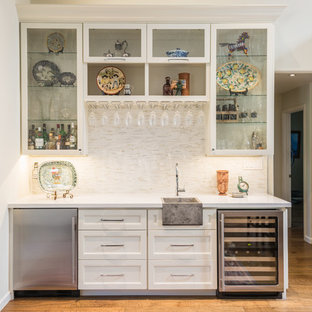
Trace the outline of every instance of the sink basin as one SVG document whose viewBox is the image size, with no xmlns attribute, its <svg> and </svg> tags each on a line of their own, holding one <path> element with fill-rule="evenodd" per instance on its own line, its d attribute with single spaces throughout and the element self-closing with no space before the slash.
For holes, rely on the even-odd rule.
<svg viewBox="0 0 312 312">
<path fill-rule="evenodd" d="M 191 197 L 174 197 L 170 198 L 162 198 L 162 225 L 203 225 L 203 219 L 202 204 L 197 198 Z"/>
<path fill-rule="evenodd" d="M 173 197 L 171 198 L 162 198 L 163 205 L 164 204 L 194 204 L 199 204 L 200 202 L 197 198 L 189 197 Z"/>
</svg>

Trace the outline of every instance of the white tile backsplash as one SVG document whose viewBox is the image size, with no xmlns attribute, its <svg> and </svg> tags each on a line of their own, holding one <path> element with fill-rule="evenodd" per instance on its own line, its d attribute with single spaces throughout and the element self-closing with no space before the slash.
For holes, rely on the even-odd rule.
<svg viewBox="0 0 312 312">
<path fill-rule="evenodd" d="M 250 193 L 267 192 L 267 157 L 260 157 L 263 166 L 259 166 L 259 160 L 255 161 L 255 157 L 206 157 L 204 151 L 205 140 L 204 127 L 199 116 L 200 108 L 180 108 L 181 125 L 175 128 L 173 120 L 175 113 L 175 108 L 169 108 L 169 126 L 161 127 L 161 117 L 163 110 L 157 106 L 154 110 L 156 114 L 156 125 L 152 127 L 149 124 L 151 109 L 144 109 L 144 115 L 145 127 L 138 127 L 137 118 L 140 108 L 130 109 L 132 121 L 130 126 L 126 126 L 125 119 L 129 110 L 125 108 L 118 110 L 120 124 L 114 127 L 114 121 L 116 117 L 116 109 L 94 109 L 92 119 L 88 128 L 88 157 L 66 157 L 60 158 L 71 161 L 76 168 L 78 175 L 78 183 L 75 193 L 81 192 L 118 193 L 139 193 L 143 192 L 154 193 L 175 192 L 175 163 L 179 162 L 180 180 L 180 186 L 186 188 L 187 193 L 216 193 L 216 169 L 229 169 L 229 191 L 236 191 L 237 178 L 240 174 L 250 185 Z M 35 160 L 40 162 L 57 158 L 30 157 L 30 167 Z M 192 124 L 190 127 L 190 118 L 186 121 L 187 111 L 191 111 Z M 35 183 L 32 188 L 34 193 L 41 191 Z"/>
</svg>

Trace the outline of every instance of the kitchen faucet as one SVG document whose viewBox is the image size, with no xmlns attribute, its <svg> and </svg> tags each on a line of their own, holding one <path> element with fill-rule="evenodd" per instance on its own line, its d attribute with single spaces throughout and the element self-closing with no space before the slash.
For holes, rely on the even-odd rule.
<svg viewBox="0 0 312 312">
<path fill-rule="evenodd" d="M 185 192 L 185 189 L 184 188 L 180 189 L 179 186 L 179 174 L 178 167 L 178 163 L 176 163 L 176 196 L 179 196 L 179 192 Z"/>
</svg>

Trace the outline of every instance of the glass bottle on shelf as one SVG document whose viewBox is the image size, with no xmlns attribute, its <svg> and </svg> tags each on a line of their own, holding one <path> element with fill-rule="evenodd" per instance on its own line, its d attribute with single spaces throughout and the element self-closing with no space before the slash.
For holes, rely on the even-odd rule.
<svg viewBox="0 0 312 312">
<path fill-rule="evenodd" d="M 76 149 L 77 145 L 77 135 L 76 128 L 74 124 L 74 123 L 71 124 L 70 141 L 70 149 Z"/>
<path fill-rule="evenodd" d="M 64 129 L 64 124 L 61 124 L 61 128 L 60 132 L 61 138 L 61 149 L 65 149 L 66 135 L 66 133 Z"/>
<path fill-rule="evenodd" d="M 43 134 L 41 128 L 42 127 L 38 127 L 38 129 L 36 133 L 35 140 L 35 149 L 44 149 L 44 141 Z"/>
<path fill-rule="evenodd" d="M 47 124 L 43 123 L 43 132 L 44 146 L 46 146 L 46 145 L 49 140 L 49 134 L 48 134 L 46 129 L 46 125 Z"/>
<path fill-rule="evenodd" d="M 71 126 L 70 123 L 67 127 L 67 132 L 65 142 L 65 147 L 63 148 L 67 149 L 70 149 L 70 140 L 71 130 Z"/>
</svg>

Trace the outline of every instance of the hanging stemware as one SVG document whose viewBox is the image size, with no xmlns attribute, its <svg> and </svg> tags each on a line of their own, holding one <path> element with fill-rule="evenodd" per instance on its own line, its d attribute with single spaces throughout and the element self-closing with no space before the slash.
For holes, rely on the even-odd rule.
<svg viewBox="0 0 312 312">
<path fill-rule="evenodd" d="M 187 113 L 185 115 L 184 122 L 184 126 L 187 128 L 191 127 L 193 123 L 193 115 L 190 108 L 191 106 L 192 105 L 188 104 L 187 109 Z"/>
<path fill-rule="evenodd" d="M 169 124 L 169 115 L 167 109 L 167 105 L 165 102 L 163 105 L 163 111 L 161 115 L 161 126 L 164 127 L 168 126 Z"/>
<path fill-rule="evenodd" d="M 181 115 L 178 109 L 179 105 L 180 104 L 176 104 L 175 106 L 175 110 L 173 118 L 173 126 L 176 127 L 180 127 L 181 123 Z"/>
<path fill-rule="evenodd" d="M 143 104 L 142 101 L 139 105 L 139 112 L 137 118 L 137 125 L 140 127 L 144 127 L 145 123 L 145 118 L 143 110 Z"/>
<path fill-rule="evenodd" d="M 131 108 L 131 102 L 127 102 L 128 110 L 125 117 L 125 123 L 126 127 L 130 127 L 132 125 L 133 117 L 132 119 Z"/>
<path fill-rule="evenodd" d="M 120 124 L 120 115 L 118 111 L 119 109 L 119 104 L 116 104 L 115 106 L 115 110 L 113 118 L 113 123 L 115 127 L 118 127 Z"/>
<path fill-rule="evenodd" d="M 150 103 L 151 107 L 151 112 L 149 116 L 149 126 L 152 127 L 156 126 L 157 121 L 157 117 L 156 113 L 154 109 L 154 102 L 152 102 Z"/>
</svg>

